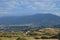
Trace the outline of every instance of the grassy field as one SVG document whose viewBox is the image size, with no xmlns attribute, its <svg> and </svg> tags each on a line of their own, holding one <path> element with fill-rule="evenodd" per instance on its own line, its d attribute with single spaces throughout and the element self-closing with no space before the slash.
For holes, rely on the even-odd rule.
<svg viewBox="0 0 60 40">
<path fill-rule="evenodd" d="M 18 37 L 7 38 L 9 37 L 0 37 L 0 40 L 16 40 L 17 38 Z"/>
<path fill-rule="evenodd" d="M 8 32 L 10 31 L 6 32 L 0 32 L 0 40 L 59 40 L 58 37 L 60 38 L 60 35 L 59 37 L 60 34 L 59 35 L 60 32 L 59 33 L 60 29 L 58 28 L 42 28 L 44 29 L 34 30 L 23 31 L 15 32 L 17 31 L 12 31 Z M 54 39 L 54 37 L 55 37 L 55 38 Z"/>
<path fill-rule="evenodd" d="M 26 40 L 60 40 L 58 39 L 35 39 L 32 37 L 25 37 Z M 0 37 L 0 40 L 17 40 L 17 37 L 7 38 L 9 37 Z M 22 38 L 22 40 L 23 40 L 23 39 Z"/>
<path fill-rule="evenodd" d="M 26 37 L 25 36 L 26 40 L 60 40 L 58 39 L 34 39 L 31 37 Z M 17 40 L 17 37 L 8 38 L 6 37 L 0 37 L 0 40 Z"/>
</svg>

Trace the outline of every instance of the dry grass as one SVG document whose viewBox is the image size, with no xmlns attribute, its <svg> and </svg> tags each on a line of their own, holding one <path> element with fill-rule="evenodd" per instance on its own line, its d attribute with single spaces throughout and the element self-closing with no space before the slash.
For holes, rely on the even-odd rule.
<svg viewBox="0 0 60 40">
<path fill-rule="evenodd" d="M 14 37 L 11 37 L 0 37 L 0 40 L 15 40 L 19 37 L 26 38 L 28 40 L 60 40 L 58 39 L 35 39 L 34 36 L 29 36 L 22 32 L 16 32 L 18 33 L 12 32 L 14 33 L 6 32 L 4 33 L 0 33 L 0 35 L 4 35 L 3 34 L 10 36 L 10 35 Z M 44 28 L 37 31 L 35 31 L 33 32 L 41 36 L 43 33 L 48 33 L 52 34 L 50 33 L 54 34 L 58 34 L 58 33 L 60 29 L 52 28 Z M 16 35 L 18 37 L 15 37 L 13 36 Z M 31 33 L 32 33 L 32 32 L 31 31 Z M 35 36 L 36 36 L 36 35 L 35 34 Z"/>
<path fill-rule="evenodd" d="M 17 38 L 18 37 L 7 38 L 9 37 L 0 37 L 1 40 L 16 40 Z"/>
<path fill-rule="evenodd" d="M 60 40 L 58 39 L 35 39 L 38 40 Z"/>
</svg>

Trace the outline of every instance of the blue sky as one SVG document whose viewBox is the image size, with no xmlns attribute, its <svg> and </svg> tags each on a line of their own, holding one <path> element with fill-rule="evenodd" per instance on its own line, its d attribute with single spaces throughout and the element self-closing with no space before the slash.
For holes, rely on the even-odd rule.
<svg viewBox="0 0 60 40">
<path fill-rule="evenodd" d="M 40 13 L 49 13 L 54 14 L 60 16 L 60 0 L 0 0 L 0 16 L 9 15 L 26 15 Z"/>
</svg>

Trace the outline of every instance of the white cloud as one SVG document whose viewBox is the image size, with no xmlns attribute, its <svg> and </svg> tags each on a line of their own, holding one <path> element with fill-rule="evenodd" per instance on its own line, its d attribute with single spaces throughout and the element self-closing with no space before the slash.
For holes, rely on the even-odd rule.
<svg viewBox="0 0 60 40">
<path fill-rule="evenodd" d="M 56 8 L 56 3 L 54 3 L 54 0 L 44 0 L 40 1 L 36 0 L 23 0 L 20 2 L 28 7 L 36 10 L 36 9 L 49 10 L 53 10 L 58 9 L 60 8 Z M 55 1 L 56 1 L 57 0 L 55 0 Z"/>
<path fill-rule="evenodd" d="M 0 14 L 7 14 L 9 12 L 4 11 L 6 12 L 0 11 Z"/>
<path fill-rule="evenodd" d="M 57 5 L 51 2 L 35 2 L 34 5 L 38 8 L 42 9 L 43 10 L 50 10 L 52 9 Z"/>
<path fill-rule="evenodd" d="M 60 16 L 60 12 L 56 12 L 52 13 L 52 14 Z"/>
<path fill-rule="evenodd" d="M 20 5 L 20 3 L 15 0 L 4 0 L 6 1 L 2 0 L 2 2 L 0 2 L 0 14 L 3 13 L 4 14 L 9 12 L 7 11 L 14 9 L 14 8 L 18 8 Z"/>
<path fill-rule="evenodd" d="M 31 9 L 36 10 L 38 8 L 33 6 L 34 5 L 29 5 L 28 8 L 33 8 Z"/>
<path fill-rule="evenodd" d="M 18 7 L 19 6 L 21 5 L 17 2 L 15 1 L 9 1 L 4 3 L 6 4 L 5 7 L 6 5 L 6 9 L 13 9 Z"/>
<path fill-rule="evenodd" d="M 57 9 L 55 7 L 56 5 L 55 3 L 53 3 L 54 0 L 42 0 L 42 1 L 39 1 L 39 0 L 19 0 L 20 1 L 20 3 L 19 2 L 17 2 L 17 0 L 10 0 L 10 1 L 7 1 L 2 3 L 4 5 L 5 4 L 5 8 L 4 9 L 14 9 L 14 8 L 20 7 L 21 5 L 26 5 L 28 8 L 30 5 L 33 5 L 31 6 L 32 9 L 35 9 L 38 8 L 43 10 L 52 10 L 52 9 Z M 56 1 L 56 0 L 55 1 Z"/>
<path fill-rule="evenodd" d="M 23 9 L 22 5 L 23 6 L 27 8 L 31 8 L 33 10 L 40 10 L 38 9 L 43 10 L 60 10 L 60 8 L 57 7 L 56 2 L 56 1 L 60 1 L 60 0 L 2 0 L 4 1 L 0 2 L 0 13 L 9 13 L 10 10 L 17 8 L 21 6 Z M 58 13 L 57 12 L 57 14 L 58 14 Z"/>
</svg>

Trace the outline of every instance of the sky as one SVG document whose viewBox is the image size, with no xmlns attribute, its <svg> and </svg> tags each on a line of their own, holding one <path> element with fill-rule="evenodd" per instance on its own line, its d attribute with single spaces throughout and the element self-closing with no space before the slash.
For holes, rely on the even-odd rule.
<svg viewBox="0 0 60 40">
<path fill-rule="evenodd" d="M 60 16 L 60 0 L 0 0 L 0 16 L 11 15 L 28 15 L 40 13 L 49 13 Z"/>
</svg>

